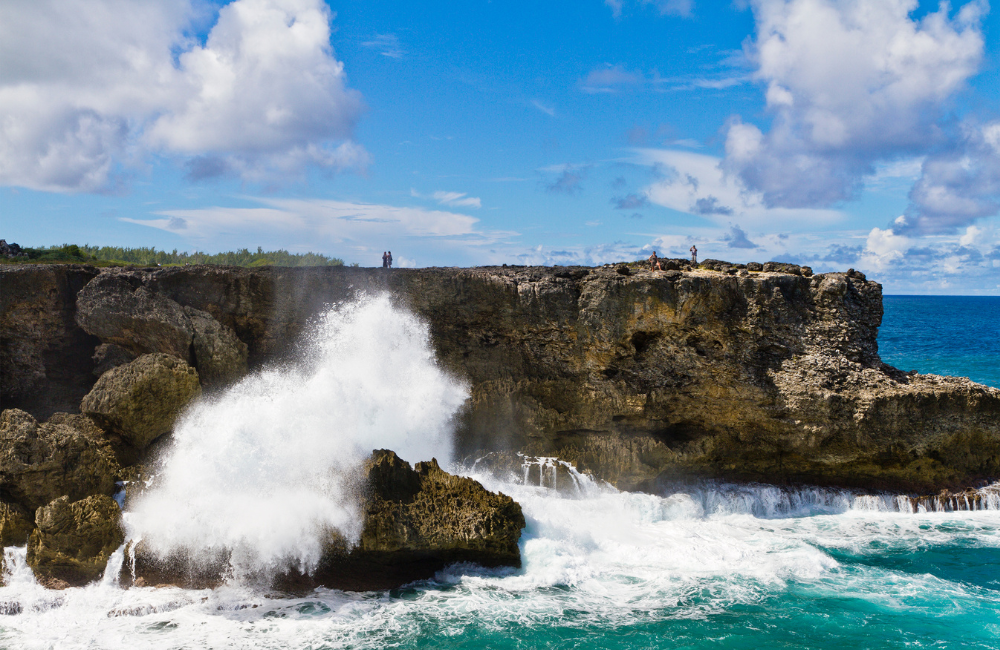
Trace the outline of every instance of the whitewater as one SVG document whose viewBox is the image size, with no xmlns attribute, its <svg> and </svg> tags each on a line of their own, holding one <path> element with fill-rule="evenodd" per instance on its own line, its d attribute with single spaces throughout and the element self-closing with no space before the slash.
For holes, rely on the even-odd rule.
<svg viewBox="0 0 1000 650">
<path fill-rule="evenodd" d="M 166 554 L 180 550 L 208 556 L 224 548 L 233 551 L 233 579 L 217 589 L 119 588 L 114 576 L 129 560 L 120 549 L 102 582 L 56 592 L 39 587 L 25 563 L 23 548 L 5 548 L 6 586 L 0 589 L 0 648 L 748 648 L 1000 648 L 1000 486 L 983 490 L 982 511 L 915 511 L 895 495 L 865 495 L 842 490 L 706 483 L 673 486 L 661 494 L 623 493 L 549 459 L 525 458 L 522 470 L 500 478 L 453 459 L 452 426 L 468 388 L 436 365 L 426 324 L 382 295 L 335 307 L 316 323 L 301 362 L 258 372 L 222 394 L 206 398 L 187 413 L 146 496 L 126 508 L 127 533 Z M 490 489 L 509 494 L 522 505 L 527 524 L 521 539 L 522 569 L 488 570 L 472 566 L 452 566 L 431 579 L 387 592 L 353 593 L 322 589 L 297 597 L 278 593 L 248 578 L 289 563 L 308 569 L 316 557 L 316 541 L 324 528 L 357 531 L 356 501 L 343 479 L 362 457 L 377 447 L 393 448 L 410 463 L 435 457 L 451 471 L 474 477 Z"/>
</svg>

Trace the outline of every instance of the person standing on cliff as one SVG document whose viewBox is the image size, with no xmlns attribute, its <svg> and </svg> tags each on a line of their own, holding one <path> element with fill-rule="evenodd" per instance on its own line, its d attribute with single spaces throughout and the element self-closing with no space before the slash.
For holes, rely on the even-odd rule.
<svg viewBox="0 0 1000 650">
<path fill-rule="evenodd" d="M 662 267 L 660 263 L 655 250 L 654 250 L 651 255 L 648 259 L 650 263 L 650 270 L 662 270 Z"/>
<path fill-rule="evenodd" d="M 387 256 L 387 264 L 388 268 L 392 268 L 392 265 L 393 259 L 391 251 L 388 251 Z"/>
<path fill-rule="evenodd" d="M 695 245 L 692 245 L 689 250 L 691 254 L 691 263 L 697 265 L 697 249 Z"/>
<path fill-rule="evenodd" d="M 382 261 L 383 268 L 387 268 L 388 266 L 388 254 L 387 252 L 383 252 Z"/>
</svg>

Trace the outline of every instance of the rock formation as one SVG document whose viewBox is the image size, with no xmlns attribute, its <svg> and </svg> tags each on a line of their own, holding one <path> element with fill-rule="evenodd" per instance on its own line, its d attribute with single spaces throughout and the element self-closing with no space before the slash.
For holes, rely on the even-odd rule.
<svg viewBox="0 0 1000 650">
<path fill-rule="evenodd" d="M 237 378 L 246 372 L 247 347 L 234 333 L 207 313 L 189 306 L 183 307 L 175 301 L 150 291 L 142 282 L 142 277 L 132 273 L 123 272 L 99 276 L 81 290 L 77 298 L 76 321 L 83 329 L 107 344 L 114 344 L 136 356 L 149 353 L 164 353 L 193 364 L 206 385 L 220 384 Z"/>
<path fill-rule="evenodd" d="M 118 506 L 109 496 L 97 495 L 73 502 L 65 495 L 38 509 L 36 516 L 36 528 L 27 544 L 27 561 L 41 584 L 54 588 L 83 585 L 101 577 L 111 555 L 124 542 L 124 533 L 121 526 L 121 514 Z"/>
<path fill-rule="evenodd" d="M 131 445 L 141 450 L 158 437 L 172 430 L 175 421 L 184 407 L 202 393 L 198 373 L 179 358 L 161 353 L 143 355 L 131 362 L 114 368 L 103 374 L 81 403 L 81 410 L 106 429 L 118 434 Z"/>
<path fill-rule="evenodd" d="M 469 382 L 473 396 L 458 425 L 459 447 L 470 456 L 501 448 L 560 458 L 626 489 L 655 489 L 658 483 L 694 477 L 808 483 L 932 493 L 944 488 L 963 489 L 1000 476 L 1000 391 L 965 380 L 901 372 L 880 362 L 876 337 L 882 314 L 880 285 L 855 272 L 814 275 L 809 268 L 777 263 L 736 265 L 710 259 L 698 267 L 676 260 L 676 270 L 652 272 L 640 264 L 598 268 L 528 267 L 396 270 L 348 268 L 258 268 L 191 267 L 143 270 L 25 267 L 0 270 L 4 284 L 3 353 L 18 361 L 3 367 L 3 385 L 47 387 L 62 354 L 90 360 L 98 341 L 145 353 L 135 340 L 160 341 L 178 355 L 196 342 L 189 309 L 207 314 L 247 345 L 249 364 L 257 365 L 289 356 L 312 317 L 332 303 L 351 299 L 357 292 L 387 290 L 428 321 L 440 363 Z M 99 338 L 79 333 L 73 317 Z M 132 336 L 142 328 L 157 333 Z M 148 321 L 162 318 L 166 329 Z"/>
<path fill-rule="evenodd" d="M 0 494 L 4 501 L 20 504 L 31 512 L 57 498 L 66 494 L 74 501 L 93 495 L 110 495 L 114 488 L 114 477 L 119 468 L 108 444 L 96 440 L 58 419 L 41 424 L 28 414 L 16 409 L 7 409 L 0 414 Z"/>
<path fill-rule="evenodd" d="M 362 531 L 359 540 L 352 544 L 335 530 L 328 533 L 323 557 L 315 571 L 308 575 L 293 572 L 273 577 L 277 588 L 296 590 L 309 589 L 319 586 L 349 590 L 390 589 L 415 580 L 431 578 L 438 571 L 453 563 L 468 562 L 486 566 L 521 566 L 518 541 L 525 522 L 520 506 L 508 496 L 488 491 L 477 481 L 443 472 L 435 460 L 419 463 L 413 468 L 390 450 L 377 450 L 363 468 L 357 484 L 361 500 Z M 157 559 L 141 542 L 131 553 L 135 557 L 134 574 L 141 585 L 171 584 L 192 587 L 212 586 L 221 582 L 226 569 L 226 558 L 223 553 L 213 562 L 193 562 L 183 553 Z M 133 573 L 129 567 L 123 567 L 123 581 L 129 582 Z"/>
</svg>

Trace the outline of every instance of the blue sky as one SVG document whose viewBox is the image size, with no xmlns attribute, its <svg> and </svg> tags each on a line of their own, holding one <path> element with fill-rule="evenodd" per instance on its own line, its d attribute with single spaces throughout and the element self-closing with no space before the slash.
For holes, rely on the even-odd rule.
<svg viewBox="0 0 1000 650">
<path fill-rule="evenodd" d="M 946 5 L 900 0 L 641 1 L 395 3 L 247 0 L 228 3 L 104 0 L 11 0 L 0 6 L 0 236 L 23 245 L 82 243 L 213 251 L 245 247 L 323 252 L 365 265 L 378 265 L 383 250 L 392 249 L 398 265 L 597 264 L 650 255 L 681 256 L 695 243 L 704 259 L 795 261 L 822 270 L 861 268 L 893 293 L 1000 294 L 1000 20 L 985 1 Z"/>
</svg>

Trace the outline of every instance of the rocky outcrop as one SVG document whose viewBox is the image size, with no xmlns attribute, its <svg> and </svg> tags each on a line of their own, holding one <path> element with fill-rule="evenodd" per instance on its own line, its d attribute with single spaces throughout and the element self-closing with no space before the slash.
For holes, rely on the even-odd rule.
<svg viewBox="0 0 1000 650">
<path fill-rule="evenodd" d="M 114 478 L 118 469 L 112 450 L 106 443 L 74 428 L 59 418 L 41 425 L 27 413 L 13 408 L 0 413 L 0 494 L 4 501 L 17 503 L 32 511 L 63 495 L 67 495 L 74 501 L 93 495 L 110 495 L 114 488 Z"/>
<path fill-rule="evenodd" d="M 237 378 L 246 372 L 247 347 L 231 330 L 222 325 L 206 312 L 188 306 L 183 307 L 175 301 L 151 291 L 144 284 L 141 274 L 123 272 L 101 275 L 81 290 L 77 298 L 76 322 L 86 331 L 96 336 L 106 344 L 116 345 L 136 356 L 151 353 L 169 354 L 195 366 L 206 385 L 221 384 Z"/>
<path fill-rule="evenodd" d="M 187 267 L 143 271 L 107 269 L 81 293 L 81 309 L 105 286 L 127 285 L 150 301 L 165 299 L 183 307 L 205 312 L 247 343 L 251 366 L 288 357 L 315 314 L 362 291 L 388 291 L 428 321 L 440 363 L 469 382 L 473 396 L 458 425 L 459 448 L 470 456 L 496 449 L 514 449 L 541 456 L 557 456 L 627 489 L 655 489 L 658 482 L 698 477 L 812 483 L 932 493 L 1000 477 L 1000 391 L 964 380 L 903 373 L 884 365 L 878 355 L 877 333 L 881 318 L 881 286 L 854 272 L 813 275 L 809 268 L 776 263 L 736 265 L 710 259 L 698 267 L 674 259 L 676 269 L 660 272 L 638 265 L 595 268 L 529 267 L 393 270 L 349 268 L 260 268 Z"/>
<path fill-rule="evenodd" d="M 161 353 L 143 355 L 130 363 L 116 367 L 105 373 L 83 400 L 81 410 L 106 429 L 119 435 L 136 448 L 142 449 L 158 437 L 170 431 L 184 407 L 201 394 L 198 372 L 176 357 Z"/>
<path fill-rule="evenodd" d="M 362 533 L 357 543 L 351 543 L 335 530 L 327 533 L 324 555 L 315 570 L 307 575 L 294 571 L 273 577 L 274 585 L 279 589 L 302 590 L 319 586 L 349 590 L 369 590 L 394 588 L 416 580 L 431 578 L 438 571 L 454 563 L 467 562 L 489 567 L 521 565 L 518 541 L 525 522 L 520 506 L 508 496 L 490 492 L 476 481 L 444 472 L 435 460 L 419 463 L 414 467 L 387 449 L 374 452 L 357 477 L 357 487 L 361 500 Z M 129 552 L 134 558 L 134 571 L 128 567 L 123 568 L 123 581 L 129 583 L 135 575 L 139 585 L 175 585 L 191 587 L 204 587 L 219 584 L 226 573 L 227 558 L 223 552 L 214 562 L 194 561 L 182 552 L 165 558 L 156 558 L 140 543 Z"/>
<path fill-rule="evenodd" d="M 476 481 L 444 472 L 435 460 L 419 463 L 413 468 L 390 450 L 377 450 L 367 464 L 363 505 L 364 526 L 358 543 L 349 548 L 339 540 L 333 540 L 311 581 L 324 586 L 352 590 L 388 589 L 416 580 L 429 578 L 450 564 L 468 562 L 488 567 L 505 566 L 520 567 L 519 538 L 525 522 L 520 506 L 508 496 L 488 491 Z"/>
<path fill-rule="evenodd" d="M 101 577 L 111 555 L 124 541 L 120 508 L 109 496 L 99 495 L 73 502 L 65 495 L 38 509 L 35 520 L 37 528 L 31 535 L 27 548 L 27 561 L 40 583 L 51 588 L 83 585 Z"/>
</svg>

